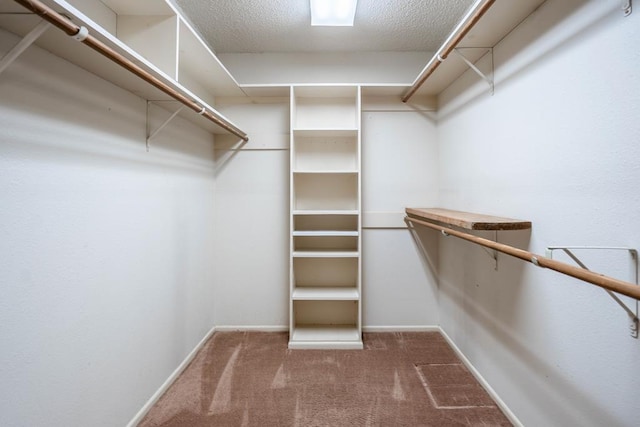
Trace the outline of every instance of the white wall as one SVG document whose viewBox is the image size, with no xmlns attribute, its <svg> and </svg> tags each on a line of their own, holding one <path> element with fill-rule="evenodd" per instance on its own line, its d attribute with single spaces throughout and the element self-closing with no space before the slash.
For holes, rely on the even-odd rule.
<svg viewBox="0 0 640 427">
<path fill-rule="evenodd" d="M 213 326 L 214 279 L 214 155 L 211 135 L 178 118 L 153 142 L 149 154 L 145 149 L 145 101 L 33 46 L 0 77 L 0 356 L 0 426 L 110 426 L 126 424 Z M 18 40 L 0 31 L 0 52 L 4 52 Z M 169 113 L 152 109 L 153 127 Z"/>
<path fill-rule="evenodd" d="M 225 328 L 238 326 L 283 329 L 288 325 L 289 280 L 289 104 L 288 99 L 284 100 L 277 99 L 268 104 L 251 104 L 221 103 L 215 107 L 229 119 L 240 124 L 250 137 L 249 143 L 242 145 L 233 137 L 221 137 L 216 140 L 216 205 L 215 218 L 217 242 L 215 254 L 218 265 L 216 273 L 217 293 L 215 310 L 217 326 Z"/>
<path fill-rule="evenodd" d="M 435 122 L 428 112 L 411 110 L 399 101 L 388 101 L 382 108 L 376 103 L 368 103 L 365 99 L 362 117 L 363 257 L 363 322 L 365 327 L 402 329 L 438 325 L 437 288 L 437 240 L 423 238 L 431 234 L 420 229 L 422 240 L 415 241 L 403 222 L 405 206 L 435 206 L 438 195 L 438 158 Z"/>
<path fill-rule="evenodd" d="M 218 263 L 216 274 L 216 325 L 221 328 L 252 327 L 271 329 L 286 328 L 288 324 L 289 190 L 289 98 L 254 104 L 236 99 L 220 99 L 216 108 L 233 122 L 240 123 L 250 136 L 250 143 L 243 145 L 230 136 L 216 139 L 217 174 L 216 179 L 216 259 Z M 394 104 L 391 110 L 379 111 L 379 106 L 363 113 L 363 211 L 376 222 L 363 232 L 363 324 L 365 328 L 434 326 L 438 324 L 434 265 L 430 266 L 406 228 L 396 228 L 402 221 L 404 207 L 410 205 L 433 205 L 437 196 L 437 147 L 435 139 L 435 123 L 426 113 L 406 110 Z M 426 247 L 433 256 L 437 256 L 434 244 Z M 429 183 L 425 192 L 425 179 Z"/>
<path fill-rule="evenodd" d="M 629 17 L 623 17 L 619 1 L 550 0 L 495 48 L 496 80 L 495 94 L 492 98 L 471 74 L 456 83 L 442 96 L 438 136 L 440 159 L 440 205 L 450 208 L 532 220 L 532 232 L 499 232 L 498 241 L 543 254 L 547 245 L 639 246 L 640 230 L 640 120 L 640 14 L 637 10 Z M 518 417 L 527 426 L 631 426 L 639 423 L 640 341 L 630 337 L 626 314 L 601 289 L 502 255 L 496 272 L 491 259 L 478 247 L 462 241 L 440 237 L 440 319 L 443 328 Z M 579 253 L 592 269 L 626 280 L 633 280 L 630 257 L 625 253 Z"/>
<path fill-rule="evenodd" d="M 219 58 L 238 82 L 247 85 L 298 84 L 305 83 L 398 84 L 410 85 L 432 55 L 427 52 L 364 52 L 360 53 L 262 53 L 220 54 Z"/>
</svg>

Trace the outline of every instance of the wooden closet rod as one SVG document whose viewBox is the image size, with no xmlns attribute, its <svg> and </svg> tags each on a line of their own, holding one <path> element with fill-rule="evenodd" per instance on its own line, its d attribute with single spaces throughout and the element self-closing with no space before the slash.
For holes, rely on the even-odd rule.
<svg viewBox="0 0 640 427">
<path fill-rule="evenodd" d="M 439 66 L 457 46 L 460 42 L 490 8 L 494 4 L 495 0 L 478 0 L 466 16 L 461 21 L 440 48 L 434 55 L 401 100 L 406 103 L 433 73 Z"/>
<path fill-rule="evenodd" d="M 473 235 L 407 216 L 404 220 L 421 225 L 440 231 L 446 235 L 451 235 L 532 263 L 537 266 L 550 269 L 595 285 L 611 291 L 619 293 L 640 301 L 640 286 L 632 283 L 623 281 L 548 258 L 523 250 L 507 245 L 499 243 Z"/>
<path fill-rule="evenodd" d="M 23 6 L 60 29 L 70 36 L 75 38 L 99 53 L 108 58 L 191 109 L 222 128 L 245 141 L 248 141 L 248 135 L 234 126 L 234 125 L 210 110 L 171 87 L 139 66 L 86 32 L 82 33 L 84 27 L 78 26 L 65 17 L 38 0 L 13 0 Z"/>
</svg>

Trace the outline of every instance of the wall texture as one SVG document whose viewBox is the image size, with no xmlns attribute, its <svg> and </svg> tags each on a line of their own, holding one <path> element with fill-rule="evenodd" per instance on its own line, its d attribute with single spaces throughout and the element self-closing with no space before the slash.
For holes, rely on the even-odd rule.
<svg viewBox="0 0 640 427">
<path fill-rule="evenodd" d="M 438 195 L 438 148 L 436 138 L 436 122 L 425 112 L 405 109 L 404 104 L 398 102 L 387 104 L 382 112 L 372 104 L 365 102 L 362 117 L 362 171 L 363 213 L 363 322 L 365 327 L 400 329 L 438 325 L 437 284 L 437 239 L 415 240 L 402 221 L 405 206 L 432 206 L 436 204 Z M 420 230 L 421 236 L 430 235 L 428 231 Z"/>
<path fill-rule="evenodd" d="M 238 103 L 238 99 L 220 100 L 216 108 L 231 120 L 242 125 L 251 137 L 249 143 L 243 145 L 233 138 L 225 137 L 216 139 L 216 287 L 216 326 L 222 328 L 247 327 L 274 329 L 288 328 L 289 138 L 289 99 L 273 100 L 269 103 Z M 433 205 L 437 196 L 437 145 L 435 139 L 435 122 L 420 112 L 406 111 L 368 111 L 363 113 L 362 148 L 363 210 L 371 215 L 391 213 L 400 218 L 405 205 Z M 406 228 L 388 228 L 380 224 L 363 231 L 363 326 L 367 328 L 435 326 L 438 322 L 435 277 L 435 264 L 430 265 L 422 259 L 421 248 L 412 238 Z M 435 255 L 437 246 L 427 244 L 429 252 Z M 424 181 L 429 181 L 426 193 Z"/>
<path fill-rule="evenodd" d="M 243 128 L 250 136 L 249 143 L 242 145 L 235 138 L 223 137 L 216 139 L 216 210 L 215 219 L 217 240 L 215 253 L 218 266 L 216 273 L 217 292 L 216 307 L 216 325 L 223 328 L 236 327 L 255 327 L 281 330 L 288 326 L 289 212 L 289 99 L 264 104 L 221 103 L 215 107 L 232 121 L 243 124 Z"/>
<path fill-rule="evenodd" d="M 145 101 L 33 46 L 0 77 L 0 343 L 0 425 L 112 426 L 126 424 L 213 326 L 214 278 L 214 155 L 211 135 L 178 118 L 153 141 L 150 152 L 145 152 Z M 5 51 L 18 40 L 1 31 L 0 52 Z M 152 127 L 156 127 L 169 113 L 153 108 Z"/>
<path fill-rule="evenodd" d="M 440 159 L 440 204 L 450 208 L 528 219 L 534 223 L 532 232 L 499 232 L 498 241 L 543 254 L 548 245 L 638 246 L 640 206 L 640 54 L 640 12 L 624 18 L 618 1 L 579 1 L 549 0 L 495 48 L 495 95 L 490 97 L 475 75 L 468 74 L 442 94 L 438 136 Z M 640 341 L 629 336 L 627 315 L 600 289 L 501 255 L 495 272 L 492 260 L 479 247 L 451 238 L 440 237 L 440 319 L 443 328 L 526 426 L 636 426 L 640 404 L 636 394 L 640 387 Z M 632 281 L 633 261 L 628 253 L 601 250 L 577 252 L 593 270 Z"/>
</svg>

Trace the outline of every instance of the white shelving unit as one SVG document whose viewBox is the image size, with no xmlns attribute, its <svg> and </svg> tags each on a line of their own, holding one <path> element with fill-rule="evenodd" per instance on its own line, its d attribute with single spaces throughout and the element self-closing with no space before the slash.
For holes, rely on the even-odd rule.
<svg viewBox="0 0 640 427">
<path fill-rule="evenodd" d="M 362 315 L 361 252 L 361 180 L 360 127 L 361 89 L 357 86 L 293 86 L 291 90 L 291 164 L 290 183 L 291 187 L 290 282 L 290 334 L 289 349 L 363 349 L 361 322 Z"/>
<path fill-rule="evenodd" d="M 133 62 L 167 85 L 197 102 L 228 121 L 212 107 L 216 96 L 245 96 L 244 92 L 215 55 L 183 18 L 172 4 L 166 0 L 41 0 L 45 5 L 70 18 L 73 23 L 86 27 L 91 35 L 127 59 Z M 176 111 L 180 104 L 168 95 L 84 45 L 74 40 L 58 29 L 52 27 L 39 37 L 35 44 L 54 54 L 145 99 L 156 102 L 169 111 Z M 0 28 L 22 37 L 28 34 L 42 19 L 12 0 L 0 0 Z M 180 116 L 213 133 L 228 133 L 228 131 L 187 108 L 181 111 Z"/>
</svg>

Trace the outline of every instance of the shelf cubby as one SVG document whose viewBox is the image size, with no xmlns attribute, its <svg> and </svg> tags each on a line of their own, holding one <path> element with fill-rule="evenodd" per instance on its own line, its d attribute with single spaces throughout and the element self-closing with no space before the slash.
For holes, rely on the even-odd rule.
<svg viewBox="0 0 640 427">
<path fill-rule="evenodd" d="M 323 326 L 341 326 L 350 325 L 356 326 L 358 309 L 356 301 L 334 301 L 330 300 L 304 301 L 294 301 L 294 313 L 296 325 Z"/>
<path fill-rule="evenodd" d="M 297 236 L 307 235 L 315 235 L 321 233 L 335 233 L 332 235 L 346 235 L 343 233 L 353 233 L 351 235 L 359 235 L 358 230 L 358 217 L 356 214 L 350 215 L 331 214 L 317 215 L 311 214 L 305 215 L 299 214 L 295 214 L 293 218 L 293 235 Z"/>
<path fill-rule="evenodd" d="M 293 180 L 294 192 L 294 209 L 299 210 L 314 210 L 318 209 L 337 210 L 359 210 L 358 195 L 358 179 L 357 175 L 351 174 L 318 174 L 294 174 Z"/>
<path fill-rule="evenodd" d="M 294 88 L 292 119 L 292 128 L 301 130 L 344 129 L 357 130 L 359 110 L 358 105 L 358 88 L 353 86 L 311 87 L 300 86 Z"/>
<path fill-rule="evenodd" d="M 352 288 L 357 289 L 358 279 L 359 274 L 358 267 L 358 258 L 349 258 L 295 258 L 293 261 L 293 280 L 294 288 L 309 287 L 327 287 Z"/>
<path fill-rule="evenodd" d="M 294 233 L 294 251 L 313 250 L 322 250 L 345 251 L 358 251 L 358 236 L 331 236 L 323 235 L 301 236 L 296 236 Z"/>
<path fill-rule="evenodd" d="M 294 135 L 293 156 L 293 169 L 295 173 L 312 172 L 324 172 L 329 173 L 333 172 L 358 173 L 358 148 L 356 135 L 346 136 L 320 136 L 310 137 Z"/>
<path fill-rule="evenodd" d="M 358 325 L 358 301 L 350 300 L 293 300 L 293 314 L 294 320 L 289 347 L 294 348 L 325 348 L 329 346 L 333 348 L 341 348 L 362 349 L 361 335 Z"/>
</svg>

